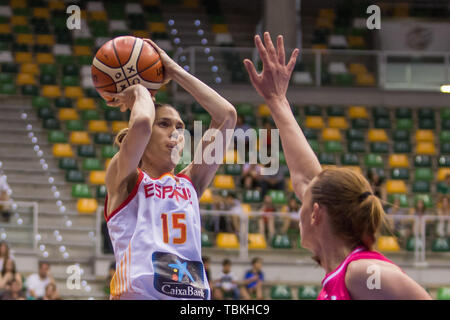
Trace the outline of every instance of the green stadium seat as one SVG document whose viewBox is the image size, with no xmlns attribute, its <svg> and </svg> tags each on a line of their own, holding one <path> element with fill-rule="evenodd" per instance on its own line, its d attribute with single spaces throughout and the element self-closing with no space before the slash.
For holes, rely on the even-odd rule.
<svg viewBox="0 0 450 320">
<path fill-rule="evenodd" d="M 384 166 L 384 164 L 383 160 L 381 156 L 376 154 L 366 154 L 364 157 L 364 162 L 367 167 L 380 167 L 380 168 Z"/>
<path fill-rule="evenodd" d="M 69 131 L 85 131 L 83 121 L 79 120 L 68 120 L 66 123 L 66 129 Z"/>
<path fill-rule="evenodd" d="M 96 110 L 83 110 L 82 113 L 82 120 L 100 120 L 100 116 L 98 111 Z"/>
<path fill-rule="evenodd" d="M 398 198 L 400 201 L 400 207 L 403 208 L 409 208 L 410 204 L 409 203 L 408 198 L 406 194 L 389 194 L 388 197 L 388 202 L 390 203 L 394 203 L 396 198 Z"/>
<path fill-rule="evenodd" d="M 107 133 L 99 132 L 101 133 L 96 133 L 94 136 L 94 141 L 96 144 L 100 144 L 109 145 L 113 143 L 113 137 L 111 134 Z"/>
<path fill-rule="evenodd" d="M 319 293 L 319 289 L 315 286 L 300 286 L 298 290 L 298 298 L 301 300 L 316 300 Z"/>
<path fill-rule="evenodd" d="M 320 150 L 320 145 L 318 141 L 316 140 L 308 140 L 308 142 L 310 145 L 312 149 L 315 153 L 318 153 Z"/>
<path fill-rule="evenodd" d="M 391 127 L 391 122 L 389 118 L 384 118 L 385 117 L 381 118 L 375 118 L 374 121 L 374 127 L 380 129 L 390 129 Z"/>
<path fill-rule="evenodd" d="M 443 130 L 450 130 L 450 119 L 442 119 L 441 124 L 442 131 Z"/>
<path fill-rule="evenodd" d="M 394 130 L 392 136 L 393 140 L 396 141 L 409 141 L 410 139 L 410 135 L 409 131 L 405 130 Z"/>
<path fill-rule="evenodd" d="M 325 151 L 329 153 L 340 153 L 343 151 L 343 147 L 341 142 L 339 141 L 326 141 L 325 144 Z"/>
<path fill-rule="evenodd" d="M 61 127 L 60 123 L 57 119 L 53 118 L 48 118 L 43 120 L 43 126 L 45 129 L 54 130 L 59 130 Z"/>
<path fill-rule="evenodd" d="M 439 238 L 434 239 L 432 243 L 432 251 L 435 252 L 449 252 L 450 250 L 450 244 L 448 239 L 443 237 L 439 237 Z"/>
<path fill-rule="evenodd" d="M 376 107 L 372 108 L 372 113 L 374 118 L 389 118 L 389 110 L 387 108 L 383 107 Z"/>
<path fill-rule="evenodd" d="M 105 120 L 110 121 L 122 121 L 123 119 L 123 113 L 116 109 L 112 109 L 114 110 L 105 110 Z"/>
<path fill-rule="evenodd" d="M 67 143 L 68 140 L 66 135 L 63 131 L 57 130 L 52 130 L 48 132 L 48 142 L 53 143 Z"/>
<path fill-rule="evenodd" d="M 402 119 L 397 119 L 396 124 L 396 129 L 405 130 L 411 130 L 413 127 L 413 123 L 412 119 L 410 119 L 404 118 L 406 119 L 400 118 Z"/>
<path fill-rule="evenodd" d="M 440 194 L 446 194 L 450 193 L 450 188 L 448 187 L 446 182 L 444 181 L 437 183 L 437 192 Z"/>
<path fill-rule="evenodd" d="M 272 300 L 291 300 L 292 298 L 292 294 L 291 289 L 289 286 L 285 285 L 274 285 L 276 286 L 272 286 L 270 292 L 270 296 Z"/>
<path fill-rule="evenodd" d="M 372 153 L 381 153 L 386 154 L 384 153 L 389 153 L 389 144 L 386 142 L 374 142 L 370 143 L 370 149 Z"/>
<path fill-rule="evenodd" d="M 450 156 L 444 155 L 440 155 L 438 159 L 438 163 L 439 167 L 450 167 Z"/>
<path fill-rule="evenodd" d="M 424 202 L 426 208 L 433 208 L 434 205 L 433 204 L 432 197 L 429 195 L 431 194 L 418 194 L 414 196 L 414 206 L 416 206 L 419 199 L 422 199 Z"/>
<path fill-rule="evenodd" d="M 428 193 L 431 191 L 430 184 L 428 181 L 414 181 L 412 185 L 412 189 L 414 193 Z"/>
<path fill-rule="evenodd" d="M 432 164 L 430 155 L 416 155 L 414 158 L 414 166 L 417 167 L 431 167 Z M 450 157 L 449 160 L 450 162 Z"/>
<path fill-rule="evenodd" d="M 262 199 L 261 192 L 258 190 L 244 190 L 243 201 L 243 202 L 248 203 L 258 203 L 262 201 Z"/>
<path fill-rule="evenodd" d="M 72 184 L 72 189 L 71 193 L 72 197 L 77 198 L 92 198 L 92 194 L 89 185 L 85 184 L 74 184 L 73 186 Z"/>
<path fill-rule="evenodd" d="M 103 145 L 101 148 L 101 154 L 102 158 L 106 158 L 107 159 L 111 158 L 118 152 L 118 148 L 115 146 L 107 145 Z"/>
<path fill-rule="evenodd" d="M 441 143 L 446 142 L 450 142 L 450 130 L 442 130 L 440 133 L 440 141 Z"/>
<path fill-rule="evenodd" d="M 425 167 L 421 168 L 416 168 L 415 171 L 415 180 L 424 181 L 432 181 L 433 179 L 433 173 L 431 168 L 428 168 Z"/>
<path fill-rule="evenodd" d="M 38 110 L 38 117 L 42 119 L 54 118 L 54 113 L 52 108 L 50 107 L 43 107 Z"/>
<path fill-rule="evenodd" d="M 343 108 L 339 106 L 331 106 L 327 108 L 327 114 L 329 117 L 336 116 L 345 116 L 345 113 Z"/>
<path fill-rule="evenodd" d="M 79 86 L 80 81 L 79 80 L 79 76 L 71 76 L 65 75 L 67 76 L 63 76 L 61 81 L 61 85 L 65 87 L 70 86 Z"/>
<path fill-rule="evenodd" d="M 354 118 L 356 119 L 352 119 L 352 127 L 355 129 L 368 129 L 369 127 L 369 119 L 365 118 Z"/>
<path fill-rule="evenodd" d="M 56 108 L 71 108 L 73 107 L 73 103 L 72 99 L 64 97 L 59 97 L 54 100 L 54 104 Z"/>
<path fill-rule="evenodd" d="M 226 164 L 225 167 L 225 174 L 230 175 L 236 176 L 240 176 L 242 172 L 242 168 L 240 164 Z"/>
<path fill-rule="evenodd" d="M 343 165 L 354 166 L 358 166 L 360 165 L 358 156 L 357 154 L 349 153 L 345 153 L 341 155 L 341 164 Z"/>
<path fill-rule="evenodd" d="M 437 300 L 450 300 L 450 287 L 439 287 L 437 293 Z"/>
<path fill-rule="evenodd" d="M 99 94 L 95 88 L 85 88 L 84 91 L 86 97 L 95 98 L 101 98 Z"/>
<path fill-rule="evenodd" d="M 49 64 L 43 64 L 41 65 L 40 66 L 41 75 L 42 74 L 53 76 L 53 77 L 57 75 L 58 71 L 58 67 L 57 65 Z"/>
<path fill-rule="evenodd" d="M 105 198 L 107 194 L 107 190 L 105 185 L 98 185 L 96 188 L 96 197 L 99 198 Z"/>
<path fill-rule="evenodd" d="M 247 116 L 254 116 L 254 112 L 255 108 L 250 104 L 248 103 L 241 103 L 236 105 L 236 110 L 238 114 L 238 115 Z"/>
<path fill-rule="evenodd" d="M 79 183 L 83 183 L 85 182 L 85 178 L 84 177 L 83 172 L 76 170 L 69 169 L 66 173 L 66 181 L 68 182 Z"/>
<path fill-rule="evenodd" d="M 320 153 L 318 157 L 319 161 L 322 165 L 336 165 L 336 159 L 334 154 L 332 153 Z"/>
<path fill-rule="evenodd" d="M 348 151 L 352 153 L 365 153 L 366 151 L 366 143 L 363 141 L 350 141 L 348 144 Z"/>
<path fill-rule="evenodd" d="M 357 129 L 352 129 L 354 128 L 347 130 L 346 135 L 346 136 L 348 140 L 353 140 L 364 141 L 365 139 L 365 135 L 364 131 Z"/>
<path fill-rule="evenodd" d="M 397 180 L 409 180 L 409 169 L 405 168 L 395 168 L 391 170 L 391 178 Z"/>
<path fill-rule="evenodd" d="M 332 75 L 332 81 L 333 85 L 340 86 L 354 86 L 355 84 L 355 76 L 351 74 L 347 74 L 341 73 L 343 74 L 336 74 Z"/>
<path fill-rule="evenodd" d="M 83 170 L 91 171 L 96 170 L 101 171 L 99 170 L 103 170 L 103 166 L 100 160 L 101 159 L 95 158 L 85 158 L 87 159 L 83 159 L 82 166 Z"/>
<path fill-rule="evenodd" d="M 395 112 L 395 115 L 397 119 L 412 119 L 412 113 L 411 109 L 407 108 L 406 108 L 400 107 L 402 108 L 397 108 Z"/>
<path fill-rule="evenodd" d="M 412 149 L 410 142 L 406 141 L 397 141 L 395 142 L 394 143 L 394 153 L 411 153 Z"/>
<path fill-rule="evenodd" d="M 51 106 L 50 101 L 48 98 L 44 97 L 39 97 L 39 96 L 37 97 L 33 97 L 32 101 L 32 105 L 33 107 L 38 109 L 46 107 L 50 107 Z"/>
<path fill-rule="evenodd" d="M 443 119 L 450 119 L 450 108 L 448 107 L 446 108 L 442 108 L 440 112 L 440 118 Z"/>
<path fill-rule="evenodd" d="M 168 92 L 159 90 L 155 95 L 155 99 L 157 103 L 168 103 L 170 99 L 169 100 L 169 96 Z"/>
<path fill-rule="evenodd" d="M 18 73 L 19 69 L 18 65 L 14 63 L 10 62 L 4 62 L 6 63 L 2 63 L 1 68 L 2 72 L 5 73 Z"/>
<path fill-rule="evenodd" d="M 212 247 L 213 245 L 212 241 L 207 233 L 202 233 L 201 236 L 201 246 L 204 247 Z"/>
<path fill-rule="evenodd" d="M 308 105 L 304 107 L 304 112 L 305 116 L 321 116 L 322 114 L 322 110 L 319 106 L 315 105 Z"/>
<path fill-rule="evenodd" d="M 286 204 L 287 202 L 286 196 L 284 191 L 282 190 L 268 190 L 267 194 L 269 194 L 272 199 L 272 202 L 275 204 Z"/>
<path fill-rule="evenodd" d="M 95 149 L 93 145 L 81 145 L 79 146 L 78 147 L 78 156 L 80 157 L 93 158 L 96 156 L 95 153 Z"/>
<path fill-rule="evenodd" d="M 0 84 L 14 84 L 14 78 L 12 74 L 6 73 L 1 73 L 0 76 Z"/>
<path fill-rule="evenodd" d="M 288 235 L 284 234 L 277 234 L 273 237 L 272 242 L 272 247 L 278 249 L 288 249 L 292 248 L 292 245 L 289 239 Z"/>
</svg>

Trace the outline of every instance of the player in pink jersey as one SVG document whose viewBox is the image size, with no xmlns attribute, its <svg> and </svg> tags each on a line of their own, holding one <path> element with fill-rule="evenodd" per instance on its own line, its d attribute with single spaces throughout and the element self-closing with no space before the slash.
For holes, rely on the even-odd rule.
<svg viewBox="0 0 450 320">
<path fill-rule="evenodd" d="M 255 36 L 255 43 L 263 63 L 263 71 L 258 75 L 252 62 L 246 58 L 244 62 L 253 85 L 257 91 L 264 99 L 279 130 L 282 144 L 293 185 L 294 191 L 302 203 L 299 226 L 302 246 L 313 252 L 314 258 L 326 272 L 318 299 L 431 299 L 426 291 L 408 276 L 398 267 L 378 252 L 372 251 L 376 234 L 384 220 L 385 216 L 380 200 L 373 194 L 369 182 L 360 174 L 345 168 L 322 169 L 320 164 L 293 115 L 286 97 L 286 93 L 299 50 L 294 50 L 288 63 L 286 65 L 283 37 L 278 35 L 276 50 L 267 31 L 264 35 L 265 46 L 259 36 Z"/>
<path fill-rule="evenodd" d="M 235 108 L 215 91 L 183 69 L 152 41 L 146 39 L 159 53 L 163 63 L 166 82 L 173 80 L 190 93 L 211 116 L 210 128 L 215 129 L 210 137 L 204 137 L 195 151 L 194 160 L 175 177 L 174 170 L 184 147 L 183 122 L 178 111 L 169 105 L 155 105 L 149 91 L 141 85 L 134 85 L 117 94 L 103 94 L 110 106 L 119 107 L 121 111 L 131 110 L 129 127 L 118 133 L 114 143 L 119 146 L 119 151 L 112 159 L 107 169 L 106 176 L 107 197 L 105 205 L 105 216 L 113 245 L 116 259 L 116 275 L 111 283 L 111 299 L 182 299 L 197 298 L 208 299 L 210 295 L 201 258 L 201 229 L 198 200 L 213 178 L 220 164 L 216 163 L 208 164 L 203 160 L 202 152 L 220 133 L 225 138 L 227 129 L 234 129 L 237 117 Z M 224 155 L 230 139 L 223 138 L 220 146 Z"/>
</svg>

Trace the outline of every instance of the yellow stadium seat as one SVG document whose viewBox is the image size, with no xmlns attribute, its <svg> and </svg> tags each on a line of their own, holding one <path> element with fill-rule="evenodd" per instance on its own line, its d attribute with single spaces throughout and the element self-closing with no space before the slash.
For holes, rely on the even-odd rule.
<svg viewBox="0 0 450 320">
<path fill-rule="evenodd" d="M 258 110 L 257 112 L 260 117 L 267 117 L 271 115 L 269 107 L 265 104 L 261 104 L 258 106 Z"/>
<path fill-rule="evenodd" d="M 320 116 L 308 116 L 307 115 L 305 124 L 307 128 L 317 129 L 321 129 L 324 128 L 324 121 L 322 117 Z"/>
<path fill-rule="evenodd" d="M 366 108 L 363 106 L 350 106 L 349 111 L 349 117 L 353 119 L 356 118 L 368 118 L 368 114 Z"/>
<path fill-rule="evenodd" d="M 0 24 L 0 33 L 3 34 L 8 34 L 12 32 L 11 27 L 9 24 Z"/>
<path fill-rule="evenodd" d="M 24 25 L 28 25 L 27 17 L 25 16 L 12 16 L 10 19 L 10 24 L 14 26 Z"/>
<path fill-rule="evenodd" d="M 54 10 L 65 10 L 66 8 L 63 1 L 57 0 L 50 0 L 49 3 L 49 9 Z"/>
<path fill-rule="evenodd" d="M 450 174 L 450 168 L 439 168 L 437 177 L 438 179 L 438 181 L 444 181 L 446 177 L 446 176 Z"/>
<path fill-rule="evenodd" d="M 343 139 L 339 130 L 334 128 L 326 128 L 322 130 L 322 139 L 325 141 L 340 141 Z"/>
<path fill-rule="evenodd" d="M 112 131 L 113 133 L 117 133 L 121 130 L 128 127 L 128 122 L 124 121 L 112 121 Z"/>
<path fill-rule="evenodd" d="M 205 204 L 209 204 L 213 203 L 213 196 L 212 192 L 208 187 L 204 192 L 200 199 L 200 203 Z"/>
<path fill-rule="evenodd" d="M 11 8 L 25 8 L 27 7 L 27 3 L 26 0 L 14 0 L 10 1 L 10 4 Z"/>
<path fill-rule="evenodd" d="M 79 198 L 77 202 L 77 209 L 80 214 L 91 214 L 95 213 L 98 207 L 98 203 L 96 199 L 84 198 Z"/>
<path fill-rule="evenodd" d="M 107 122 L 104 120 L 90 120 L 88 123 L 88 130 L 91 132 L 108 132 L 109 129 L 108 128 Z"/>
<path fill-rule="evenodd" d="M 16 37 L 16 42 L 19 44 L 25 44 L 30 45 L 34 44 L 34 35 L 32 34 L 18 34 Z"/>
<path fill-rule="evenodd" d="M 330 8 L 328 9 L 320 9 L 319 12 L 319 17 L 329 18 L 330 19 L 334 19 L 336 15 L 334 11 L 334 9 L 330 9 Z"/>
<path fill-rule="evenodd" d="M 54 144 L 53 147 L 53 155 L 56 157 L 70 157 L 70 158 L 74 156 L 73 151 L 70 144 Z"/>
<path fill-rule="evenodd" d="M 108 166 L 109 166 L 112 159 L 113 158 L 109 158 L 105 160 L 105 170 L 107 170 Z"/>
<path fill-rule="evenodd" d="M 15 53 L 15 62 L 20 64 L 23 63 L 29 63 L 33 62 L 33 58 L 31 53 L 29 52 L 19 52 Z"/>
<path fill-rule="evenodd" d="M 91 144 L 91 140 L 89 134 L 85 131 L 72 131 L 70 134 L 70 143 L 77 145 L 82 145 Z"/>
<path fill-rule="evenodd" d="M 292 192 L 294 191 L 293 186 L 292 179 L 290 178 L 289 177 L 288 190 Z"/>
<path fill-rule="evenodd" d="M 75 56 L 93 55 L 90 47 L 88 46 L 74 46 L 73 48 L 73 52 Z"/>
<path fill-rule="evenodd" d="M 74 86 L 67 86 L 69 87 L 65 87 L 64 92 L 66 97 L 69 98 L 79 98 L 83 97 L 83 92 L 81 88 L 82 87 Z"/>
<path fill-rule="evenodd" d="M 95 171 L 90 171 L 89 176 L 89 182 L 92 184 L 97 184 L 95 185 L 101 184 L 105 184 L 105 181 L 106 171 L 102 170 L 103 171 L 97 171 L 93 170 Z"/>
<path fill-rule="evenodd" d="M 345 117 L 336 116 L 338 117 L 331 116 L 333 117 L 329 117 L 328 122 L 328 127 L 331 128 L 342 129 L 346 129 L 348 128 L 348 124 L 346 118 L 345 120 Z"/>
<path fill-rule="evenodd" d="M 262 234 L 254 233 L 249 233 L 248 236 L 249 245 L 248 243 L 248 249 L 265 249 L 267 248 L 267 244 L 265 239 L 263 235 Z"/>
<path fill-rule="evenodd" d="M 417 130 L 415 135 L 417 143 L 418 142 L 434 142 L 434 134 L 432 130 L 428 130 L 420 129 L 418 130 Z"/>
<path fill-rule="evenodd" d="M 91 11 L 93 12 L 89 12 L 90 20 L 107 21 L 108 19 L 106 12 L 102 11 Z"/>
<path fill-rule="evenodd" d="M 220 33 L 229 33 L 228 26 L 225 24 L 213 24 L 212 29 L 213 33 L 217 34 Z"/>
<path fill-rule="evenodd" d="M 376 246 L 378 250 L 386 252 L 395 252 L 400 251 L 400 247 L 398 243 L 397 238 L 393 236 L 380 236 L 377 240 Z"/>
<path fill-rule="evenodd" d="M 159 33 L 166 33 L 166 27 L 164 23 L 160 22 L 151 22 L 149 26 L 152 33 L 158 32 Z"/>
<path fill-rule="evenodd" d="M 81 97 L 83 98 L 78 98 L 76 104 L 77 109 L 83 110 L 87 110 L 96 109 L 96 106 L 93 98 Z"/>
<path fill-rule="evenodd" d="M 34 75 L 39 74 L 39 68 L 37 64 L 33 63 L 22 63 L 20 67 L 20 72 L 22 73 L 26 73 Z"/>
<path fill-rule="evenodd" d="M 237 236 L 233 233 L 227 233 L 221 232 L 217 234 L 216 243 L 219 248 L 234 249 L 240 248 L 239 247 L 239 242 Z"/>
<path fill-rule="evenodd" d="M 41 18 L 48 19 L 50 18 L 50 13 L 49 9 L 45 8 L 34 8 L 33 12 L 33 16 L 37 18 Z"/>
<path fill-rule="evenodd" d="M 55 62 L 54 56 L 50 53 L 37 53 L 36 56 L 36 60 L 38 64 L 54 64 Z"/>
<path fill-rule="evenodd" d="M 79 119 L 79 115 L 75 109 L 69 108 L 60 108 L 58 112 L 58 116 L 59 120 L 64 121 L 73 120 L 77 120 Z"/>
<path fill-rule="evenodd" d="M 17 75 L 16 81 L 18 85 L 22 85 L 31 84 L 33 85 L 36 84 L 35 76 L 33 74 L 25 73 L 21 73 Z"/>
<path fill-rule="evenodd" d="M 384 129 L 370 129 L 368 133 L 368 138 L 370 142 L 387 142 L 388 140 L 387 134 L 386 133 Z"/>
<path fill-rule="evenodd" d="M 333 29 L 334 25 L 333 21 L 327 17 L 323 18 L 320 17 L 316 19 L 315 27 L 318 28 Z"/>
<path fill-rule="evenodd" d="M 312 44 L 312 49 L 319 50 L 323 50 L 327 49 L 327 45 L 325 44 L 314 44 L 313 46 Z"/>
<path fill-rule="evenodd" d="M 36 39 L 36 43 L 42 45 L 47 45 L 52 46 L 55 44 L 55 40 L 53 35 L 48 34 L 46 35 L 37 35 Z"/>
<path fill-rule="evenodd" d="M 230 163 L 228 164 L 234 163 L 232 164 L 238 163 L 239 157 L 239 155 L 237 151 L 233 150 L 227 150 L 223 160 L 224 163 Z"/>
<path fill-rule="evenodd" d="M 375 78 L 372 73 L 362 73 L 356 75 L 356 85 L 363 86 L 375 86 L 376 83 Z"/>
<path fill-rule="evenodd" d="M 409 166 L 409 162 L 408 158 L 406 154 L 391 154 L 389 157 L 389 166 L 392 168 L 408 168 Z"/>
<path fill-rule="evenodd" d="M 199 6 L 199 1 L 197 0 L 183 0 L 183 6 L 189 8 L 198 8 Z"/>
<path fill-rule="evenodd" d="M 61 97 L 61 91 L 58 85 L 43 85 L 42 88 L 42 96 L 46 97 L 51 98 Z"/>
<path fill-rule="evenodd" d="M 387 192 L 391 194 L 398 193 L 406 193 L 407 191 L 406 185 L 404 181 L 402 180 L 387 180 L 386 184 L 386 188 Z"/>
<path fill-rule="evenodd" d="M 253 211 L 252 210 L 252 209 L 250 204 L 246 203 L 242 203 L 241 206 L 243 212 L 247 214 L 248 214 Z"/>
<path fill-rule="evenodd" d="M 133 36 L 140 38 L 150 38 L 150 34 L 149 31 L 145 30 L 134 30 L 133 32 Z"/>
<path fill-rule="evenodd" d="M 360 36 L 348 36 L 347 38 L 347 42 L 350 48 L 351 47 L 361 47 L 365 46 L 365 41 L 364 37 Z"/>
<path fill-rule="evenodd" d="M 235 184 L 232 176 L 228 175 L 223 175 L 217 174 L 214 178 L 214 182 L 213 184 L 215 188 L 226 189 L 235 189 Z"/>
<path fill-rule="evenodd" d="M 349 71 L 352 75 L 353 74 L 367 73 L 367 69 L 365 65 L 360 63 L 350 63 L 349 66 Z"/>
<path fill-rule="evenodd" d="M 420 154 L 435 155 L 436 153 L 436 151 L 434 143 L 430 142 L 418 142 L 416 146 L 416 154 Z"/>
<path fill-rule="evenodd" d="M 341 167 L 349 169 L 360 174 L 363 174 L 361 167 L 357 166 L 343 166 Z"/>
</svg>

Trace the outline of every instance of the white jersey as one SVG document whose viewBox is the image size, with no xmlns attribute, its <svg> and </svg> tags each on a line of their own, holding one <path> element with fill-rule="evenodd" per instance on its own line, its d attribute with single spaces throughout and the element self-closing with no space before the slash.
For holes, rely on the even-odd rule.
<svg viewBox="0 0 450 320">
<path fill-rule="evenodd" d="M 166 173 L 157 179 L 153 179 L 139 169 L 138 181 L 127 199 L 107 217 L 107 197 L 105 203 L 105 217 L 113 247 L 116 263 L 116 271 L 111 281 L 110 289 L 112 297 L 124 299 L 210 299 L 210 290 L 201 257 L 201 227 L 198 196 L 189 177 L 181 174 L 175 176 L 170 173 Z"/>
</svg>

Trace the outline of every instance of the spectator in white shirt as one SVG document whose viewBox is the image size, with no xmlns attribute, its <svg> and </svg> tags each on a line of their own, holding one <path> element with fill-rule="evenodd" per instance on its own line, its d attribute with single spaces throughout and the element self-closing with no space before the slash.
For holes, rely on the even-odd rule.
<svg viewBox="0 0 450 320">
<path fill-rule="evenodd" d="M 49 283 L 54 283 L 54 279 L 50 274 L 50 266 L 48 262 L 40 261 L 39 264 L 39 269 L 38 273 L 31 274 L 26 281 L 27 292 L 27 296 L 36 299 L 41 299 L 45 296 L 45 292 L 46 288 Z"/>
<path fill-rule="evenodd" d="M 231 271 L 232 262 L 228 259 L 224 259 L 222 263 L 222 272 L 219 279 L 214 282 L 215 292 L 215 299 L 220 300 L 226 299 L 230 299 L 239 300 L 239 294 L 238 283 L 235 276 Z"/>
</svg>

